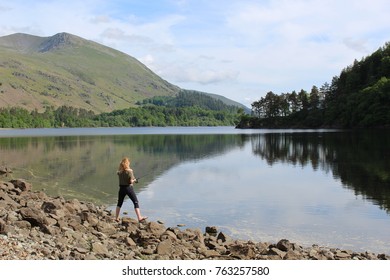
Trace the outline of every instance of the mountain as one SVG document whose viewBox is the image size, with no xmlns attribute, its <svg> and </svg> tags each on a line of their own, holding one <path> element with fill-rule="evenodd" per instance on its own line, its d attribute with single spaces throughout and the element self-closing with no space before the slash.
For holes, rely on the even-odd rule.
<svg viewBox="0 0 390 280">
<path fill-rule="evenodd" d="M 136 102 L 156 96 L 175 96 L 181 89 L 158 76 L 135 58 L 116 50 L 68 33 L 60 33 L 50 37 L 41 37 L 20 33 L 0 37 L 0 107 L 20 107 L 31 110 L 43 111 L 46 106 L 58 107 L 64 105 L 91 110 L 96 113 L 107 112 L 136 106 Z M 226 102 L 235 102 L 215 94 L 214 98 L 222 98 Z M 246 107 L 238 103 L 238 107 Z"/>
</svg>

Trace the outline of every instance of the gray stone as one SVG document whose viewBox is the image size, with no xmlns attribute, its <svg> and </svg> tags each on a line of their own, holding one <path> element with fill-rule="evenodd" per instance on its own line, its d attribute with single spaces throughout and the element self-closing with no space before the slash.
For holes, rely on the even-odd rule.
<svg viewBox="0 0 390 280">
<path fill-rule="evenodd" d="M 286 260 L 300 260 L 302 259 L 302 255 L 300 253 L 296 251 L 290 250 L 289 252 L 288 250 L 283 259 Z"/>
<path fill-rule="evenodd" d="M 133 247 L 137 247 L 137 245 L 131 237 L 126 237 L 125 241 L 128 246 Z"/>
<path fill-rule="evenodd" d="M 171 253 L 172 249 L 172 241 L 170 239 L 166 239 L 158 244 L 157 249 L 157 253 L 160 255 L 167 255 Z"/>
<path fill-rule="evenodd" d="M 161 235 L 161 240 L 167 239 L 168 238 L 172 240 L 170 241 L 176 241 L 177 239 L 177 237 L 174 232 L 167 230 Z"/>
<path fill-rule="evenodd" d="M 98 255 L 106 257 L 109 255 L 109 252 L 106 246 L 105 247 L 102 243 L 96 242 L 92 244 L 92 252 L 93 252 Z"/>
<path fill-rule="evenodd" d="M 158 223 L 154 222 L 149 222 L 146 227 L 147 231 L 151 233 L 153 235 L 157 237 L 160 237 L 166 230 L 166 228 L 162 225 Z"/>
<path fill-rule="evenodd" d="M 290 240 L 284 239 L 283 239 L 279 241 L 276 246 L 279 250 L 286 252 L 290 250 L 292 250 L 293 246 L 289 241 Z"/>
<path fill-rule="evenodd" d="M 268 254 L 271 255 L 276 255 L 280 257 L 282 260 L 285 256 L 286 254 L 287 253 L 275 247 L 273 247 L 271 248 L 270 249 Z"/>
</svg>

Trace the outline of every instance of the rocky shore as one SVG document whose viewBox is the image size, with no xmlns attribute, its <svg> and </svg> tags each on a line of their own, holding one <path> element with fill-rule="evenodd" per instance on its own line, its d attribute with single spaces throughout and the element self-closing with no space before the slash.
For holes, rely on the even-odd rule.
<svg viewBox="0 0 390 280">
<path fill-rule="evenodd" d="M 30 183 L 23 180 L 13 180 L 5 182 L 0 180 L 0 259 L 7 260 L 63 260 L 92 260 L 96 259 L 119 260 L 130 260 L 134 259 L 143 260 L 199 260 L 204 259 L 227 260 L 237 260 L 241 259 L 252 260 L 258 259 L 263 260 L 390 260 L 390 256 L 385 254 L 377 254 L 366 252 L 354 252 L 346 250 L 318 246 L 304 247 L 284 239 L 274 244 L 266 242 L 257 242 L 234 240 L 213 226 L 207 227 L 204 232 L 199 229 L 182 229 L 178 227 L 166 227 L 161 221 L 149 221 L 141 223 L 129 217 L 123 217 L 119 223 L 114 221 L 113 213 L 102 206 L 98 206 L 91 203 L 78 201 L 77 199 L 67 200 L 61 197 L 51 197 L 40 191 L 33 191 Z"/>
</svg>

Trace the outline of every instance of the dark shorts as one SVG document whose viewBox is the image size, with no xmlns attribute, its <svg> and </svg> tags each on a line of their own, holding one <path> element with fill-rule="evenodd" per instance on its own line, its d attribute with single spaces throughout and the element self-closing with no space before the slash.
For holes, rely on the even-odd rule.
<svg viewBox="0 0 390 280">
<path fill-rule="evenodd" d="M 120 185 L 119 191 L 118 194 L 118 201 L 117 205 L 118 207 L 122 207 L 125 196 L 128 195 L 129 197 L 132 201 L 134 205 L 134 208 L 139 208 L 139 203 L 133 188 L 131 185 Z"/>
</svg>

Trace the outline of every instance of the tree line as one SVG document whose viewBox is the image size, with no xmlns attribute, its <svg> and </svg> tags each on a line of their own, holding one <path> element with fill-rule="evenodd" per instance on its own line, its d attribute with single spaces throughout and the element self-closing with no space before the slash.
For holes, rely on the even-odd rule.
<svg viewBox="0 0 390 280">
<path fill-rule="evenodd" d="M 124 109 L 106 113 L 96 114 L 92 111 L 68 106 L 62 106 L 57 108 L 51 107 L 47 107 L 44 112 L 39 112 L 35 110 L 31 112 L 25 109 L 16 107 L 0 109 L 0 127 L 5 128 L 41 128 L 64 127 L 128 127 L 151 126 L 233 126 L 237 124 L 239 119 L 238 112 L 243 111 L 236 107 L 225 105 L 221 105 L 212 98 L 202 94 L 190 93 L 180 93 L 175 97 L 157 97 L 140 102 L 138 107 Z"/>
<path fill-rule="evenodd" d="M 316 85 L 308 92 L 302 89 L 298 92 L 294 91 L 287 93 L 276 94 L 271 91 L 259 100 L 252 103 L 252 115 L 242 115 L 239 127 L 307 127 L 311 128 L 328 127 L 353 128 L 360 127 L 390 127 L 390 43 L 386 43 L 384 47 L 379 48 L 376 52 L 360 61 L 355 60 L 353 64 L 342 70 L 340 75 L 333 78 L 330 84 L 326 82 L 319 89 Z"/>
<path fill-rule="evenodd" d="M 206 94 L 201 93 L 197 91 L 187 90 L 181 89 L 175 97 L 167 96 L 156 96 L 142 101 L 137 103 L 139 105 L 146 105 L 165 106 L 171 108 L 196 107 L 214 111 L 225 111 L 235 113 L 237 110 L 237 106 L 228 105 L 220 100 L 211 97 Z"/>
</svg>

